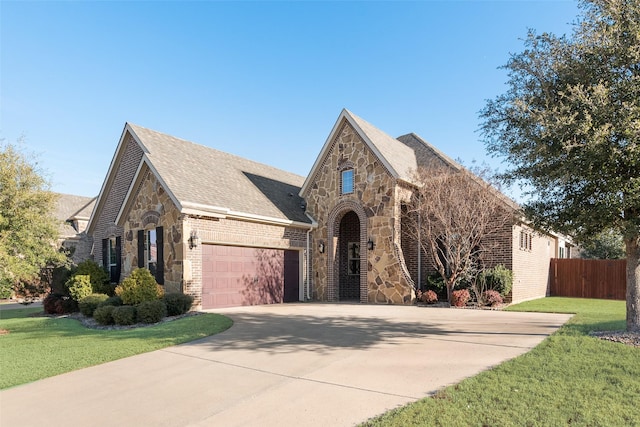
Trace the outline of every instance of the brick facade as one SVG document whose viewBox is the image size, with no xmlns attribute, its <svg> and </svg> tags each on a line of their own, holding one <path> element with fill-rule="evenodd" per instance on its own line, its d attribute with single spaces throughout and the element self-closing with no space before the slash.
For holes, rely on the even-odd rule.
<svg viewBox="0 0 640 427">
<path fill-rule="evenodd" d="M 101 241 L 108 237 L 123 237 L 123 228 L 116 225 L 115 221 L 142 158 L 143 153 L 139 146 L 129 134 L 123 142 L 124 146 L 122 151 L 116 155 L 121 154 L 121 159 L 114 159 L 114 163 L 117 167 L 117 170 L 111 172 L 111 176 L 106 179 L 112 178 L 112 181 L 104 188 L 105 194 L 101 194 L 98 206 L 96 212 L 98 216 L 92 220 L 94 225 L 92 230 L 93 240 L 93 254 L 95 261 L 102 265 L 102 248 Z"/>
<path fill-rule="evenodd" d="M 187 216 L 183 218 L 183 236 L 185 236 L 184 253 L 184 269 L 183 292 L 192 295 L 195 300 L 195 305 L 200 305 L 202 301 L 202 244 L 215 244 L 233 246 L 245 246 L 263 248 L 297 250 L 301 252 L 300 261 L 304 275 L 300 286 L 304 286 L 308 278 L 304 253 L 306 246 L 307 233 L 305 229 L 296 227 L 278 225 L 234 219 Z M 189 249 L 188 240 L 192 232 L 196 232 L 200 240 L 200 245 Z"/>
</svg>

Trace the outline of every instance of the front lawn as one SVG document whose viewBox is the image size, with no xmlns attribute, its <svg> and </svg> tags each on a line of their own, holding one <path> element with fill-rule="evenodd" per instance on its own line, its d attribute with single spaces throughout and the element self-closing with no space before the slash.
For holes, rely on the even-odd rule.
<svg viewBox="0 0 640 427">
<path fill-rule="evenodd" d="M 0 311 L 0 389 L 11 387 L 82 368 L 198 339 L 224 331 L 232 325 L 232 321 L 227 317 L 216 314 L 201 314 L 142 328 L 123 330 L 101 330 L 87 329 L 79 321 L 67 318 L 29 317 L 35 313 L 42 312 L 42 308 L 27 308 L 21 309 Z"/>
<path fill-rule="evenodd" d="M 588 331 L 625 329 L 625 301 L 577 299 L 553 297 L 528 302 L 509 307 L 509 311 L 532 311 L 576 314 L 568 323 L 530 352 L 450 387 L 445 388 L 432 397 L 389 412 L 364 424 L 368 426 L 558 426 L 562 425 L 593 426 L 640 426 L 640 349 L 591 337 Z"/>
</svg>

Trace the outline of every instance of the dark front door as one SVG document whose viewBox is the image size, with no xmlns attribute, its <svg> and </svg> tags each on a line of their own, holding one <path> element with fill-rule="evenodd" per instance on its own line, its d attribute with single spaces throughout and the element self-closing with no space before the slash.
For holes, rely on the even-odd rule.
<svg viewBox="0 0 640 427">
<path fill-rule="evenodd" d="M 360 262 L 361 250 L 366 248 L 360 248 L 360 222 L 356 212 L 350 211 L 345 214 L 340 222 L 339 240 L 338 244 L 339 270 L 338 296 L 340 301 L 351 300 L 360 300 Z M 366 254 L 362 253 L 363 257 Z"/>
<path fill-rule="evenodd" d="M 284 302 L 295 302 L 299 301 L 299 252 L 288 250 L 284 252 Z"/>
</svg>

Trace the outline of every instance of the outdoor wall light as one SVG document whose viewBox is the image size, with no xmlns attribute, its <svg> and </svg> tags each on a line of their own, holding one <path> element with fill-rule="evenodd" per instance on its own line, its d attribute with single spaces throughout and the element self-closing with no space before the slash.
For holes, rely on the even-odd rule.
<svg viewBox="0 0 640 427">
<path fill-rule="evenodd" d="M 189 242 L 189 248 L 192 249 L 196 248 L 199 244 L 200 243 L 200 239 L 197 233 L 198 232 L 194 230 L 193 232 L 192 230 L 190 235 Z"/>
<path fill-rule="evenodd" d="M 367 243 L 368 250 L 373 250 L 375 246 L 375 244 L 371 238 L 370 237 Z"/>
<path fill-rule="evenodd" d="M 320 242 L 318 246 L 318 249 L 320 253 L 324 253 L 325 249 L 325 246 L 323 242 Z"/>
</svg>

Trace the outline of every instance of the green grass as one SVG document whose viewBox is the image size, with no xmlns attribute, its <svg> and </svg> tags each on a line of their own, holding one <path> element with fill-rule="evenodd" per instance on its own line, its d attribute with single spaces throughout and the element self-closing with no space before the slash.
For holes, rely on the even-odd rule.
<svg viewBox="0 0 640 427">
<path fill-rule="evenodd" d="M 640 349 L 587 336 L 589 331 L 602 330 L 623 330 L 625 326 L 625 301 L 620 301 L 559 298 L 554 297 L 524 303 L 510 307 L 509 311 L 525 311 L 577 313 L 568 323 L 530 352 L 453 386 L 441 390 L 434 396 L 389 412 L 364 424 L 368 426 L 507 426 L 640 426 Z"/>
<path fill-rule="evenodd" d="M 42 312 L 42 307 L 0 311 L 0 329 L 9 330 L 8 334 L 0 335 L 0 389 L 6 388 L 94 365 L 198 339 L 224 331 L 232 325 L 232 321 L 225 316 L 214 314 L 204 314 L 184 318 L 148 327 L 125 330 L 98 330 L 85 328 L 79 321 L 66 318 L 32 317 L 34 313 Z"/>
</svg>

